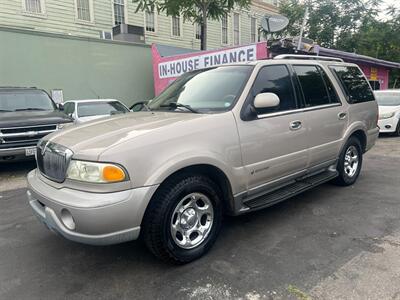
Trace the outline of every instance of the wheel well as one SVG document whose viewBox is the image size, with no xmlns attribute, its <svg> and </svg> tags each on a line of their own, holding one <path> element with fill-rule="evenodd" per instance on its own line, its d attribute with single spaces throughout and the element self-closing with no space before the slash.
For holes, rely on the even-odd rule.
<svg viewBox="0 0 400 300">
<path fill-rule="evenodd" d="M 358 130 L 354 132 L 350 135 L 356 137 L 360 142 L 361 143 L 362 151 L 365 152 L 366 148 L 366 144 L 367 140 L 366 135 L 363 130 Z"/>
<path fill-rule="evenodd" d="M 211 165 L 203 164 L 194 165 L 183 168 L 177 171 L 170 175 L 163 181 L 162 185 L 177 176 L 181 175 L 182 173 L 193 174 L 200 174 L 209 178 L 217 184 L 221 190 L 222 195 L 222 199 L 224 210 L 224 212 L 229 214 L 233 212 L 233 197 L 231 185 L 229 180 L 223 171 L 216 167 Z"/>
</svg>

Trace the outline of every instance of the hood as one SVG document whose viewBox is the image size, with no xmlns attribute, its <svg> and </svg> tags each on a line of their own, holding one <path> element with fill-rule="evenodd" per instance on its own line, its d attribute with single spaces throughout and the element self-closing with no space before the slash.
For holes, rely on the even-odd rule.
<svg viewBox="0 0 400 300">
<path fill-rule="evenodd" d="M 0 128 L 19 127 L 41 125 L 67 123 L 73 121 L 68 116 L 63 113 L 59 111 L 55 110 L 56 111 L 28 111 L 6 112 L 0 112 Z"/>
<path fill-rule="evenodd" d="M 151 132 L 162 128 L 171 127 L 179 123 L 184 124 L 191 120 L 207 116 L 202 114 L 163 112 L 134 112 L 121 115 L 113 116 L 92 121 L 79 125 L 75 125 L 67 128 L 61 131 L 50 134 L 46 139 L 67 147 L 84 158 L 89 159 L 99 155 L 105 150 L 118 144 L 135 138 L 140 135 L 147 134 Z"/>
<path fill-rule="evenodd" d="M 388 113 L 393 112 L 399 110 L 400 110 L 400 106 L 379 106 L 379 112 L 380 114 L 384 113 Z"/>
<path fill-rule="evenodd" d="M 78 118 L 77 122 L 78 124 L 88 122 L 90 121 L 99 119 L 104 118 L 110 117 L 110 115 L 95 115 L 97 116 L 92 116 L 82 117 Z"/>
</svg>

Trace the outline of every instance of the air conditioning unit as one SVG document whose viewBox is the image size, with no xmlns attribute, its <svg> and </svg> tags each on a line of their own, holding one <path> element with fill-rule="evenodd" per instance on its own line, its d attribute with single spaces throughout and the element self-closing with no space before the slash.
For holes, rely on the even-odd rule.
<svg viewBox="0 0 400 300">
<path fill-rule="evenodd" d="M 100 38 L 102 39 L 109 40 L 113 40 L 113 33 L 111 32 L 104 31 L 100 31 Z"/>
<path fill-rule="evenodd" d="M 145 40 L 144 27 L 136 26 L 125 24 L 121 24 L 114 27 L 113 27 L 112 31 L 113 35 L 113 39 L 116 40 L 130 42 L 141 43 L 145 43 Z"/>
</svg>

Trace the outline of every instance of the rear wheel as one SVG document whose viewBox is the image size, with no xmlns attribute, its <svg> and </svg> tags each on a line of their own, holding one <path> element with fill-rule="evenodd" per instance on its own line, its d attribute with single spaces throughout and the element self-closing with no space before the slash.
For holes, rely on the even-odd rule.
<svg viewBox="0 0 400 300">
<path fill-rule="evenodd" d="M 218 186 L 208 178 L 202 175 L 183 174 L 162 185 L 151 201 L 145 215 L 142 228 L 142 233 L 146 244 L 150 251 L 156 256 L 164 260 L 176 263 L 187 263 L 200 257 L 206 253 L 211 247 L 215 241 L 221 226 L 222 212 L 220 193 Z"/>
<path fill-rule="evenodd" d="M 337 169 L 339 176 L 335 178 L 333 182 L 338 185 L 345 186 L 351 185 L 355 183 L 358 177 L 361 170 L 362 164 L 362 149 L 360 141 L 355 137 L 350 137 L 350 138 L 345 145 L 339 158 Z"/>
</svg>

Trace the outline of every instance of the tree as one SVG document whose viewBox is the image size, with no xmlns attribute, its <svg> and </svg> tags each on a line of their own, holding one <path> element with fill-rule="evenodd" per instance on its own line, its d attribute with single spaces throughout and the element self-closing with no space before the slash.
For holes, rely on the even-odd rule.
<svg viewBox="0 0 400 300">
<path fill-rule="evenodd" d="M 184 20 L 188 20 L 201 26 L 201 50 L 207 50 L 207 19 L 216 20 L 221 20 L 221 18 L 230 12 L 234 7 L 243 8 L 248 8 L 251 1 L 249 0 L 132 0 L 133 2 L 138 4 L 136 11 L 152 11 L 163 12 L 170 16 L 176 16 L 180 15 Z"/>
<path fill-rule="evenodd" d="M 333 47 L 338 39 L 355 33 L 361 25 L 364 19 L 373 17 L 377 15 L 377 11 L 373 7 L 377 7 L 377 0 L 371 0 L 367 2 L 348 0 L 308 0 L 304 1 L 294 0 L 285 0 L 281 2 L 280 13 L 288 17 L 290 22 L 286 32 L 294 36 L 299 34 L 302 20 L 304 15 L 305 7 L 309 7 L 309 16 L 305 30 L 305 36 L 314 40 L 322 46 L 327 47 Z"/>
</svg>

